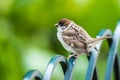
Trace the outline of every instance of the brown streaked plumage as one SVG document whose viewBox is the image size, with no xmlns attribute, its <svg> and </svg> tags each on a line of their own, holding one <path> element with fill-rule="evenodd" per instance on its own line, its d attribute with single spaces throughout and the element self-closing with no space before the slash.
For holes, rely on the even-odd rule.
<svg viewBox="0 0 120 80">
<path fill-rule="evenodd" d="M 97 49 L 95 47 L 97 43 L 98 43 L 102 40 L 107 38 L 111 38 L 111 36 L 105 36 L 98 38 L 92 38 L 83 28 L 72 21 L 68 19 L 64 18 L 60 20 L 61 21 L 57 23 L 56 26 L 58 31 L 57 34 L 58 39 L 66 50 L 74 54 L 70 55 L 73 56 L 83 53 L 85 53 L 89 55 L 89 53 L 93 48 Z"/>
</svg>

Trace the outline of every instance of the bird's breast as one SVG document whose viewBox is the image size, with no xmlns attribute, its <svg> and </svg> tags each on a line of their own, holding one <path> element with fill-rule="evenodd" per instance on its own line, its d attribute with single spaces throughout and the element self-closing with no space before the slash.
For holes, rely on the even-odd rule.
<svg viewBox="0 0 120 80">
<path fill-rule="evenodd" d="M 69 52 L 76 53 L 76 50 L 75 50 L 63 40 L 62 33 L 63 32 L 57 32 L 57 35 L 58 39 L 66 50 Z"/>
</svg>

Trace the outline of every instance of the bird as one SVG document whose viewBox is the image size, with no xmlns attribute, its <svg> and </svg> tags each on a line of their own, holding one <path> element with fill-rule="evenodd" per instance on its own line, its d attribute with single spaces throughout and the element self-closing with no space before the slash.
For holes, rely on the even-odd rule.
<svg viewBox="0 0 120 80">
<path fill-rule="evenodd" d="M 94 49 L 97 51 L 100 51 L 95 47 L 97 43 L 98 44 L 101 40 L 111 38 L 111 36 L 104 36 L 97 38 L 93 38 L 89 35 L 85 29 L 82 29 L 84 28 L 78 25 L 73 21 L 66 18 L 62 18 L 57 24 L 54 25 L 57 27 L 57 37 L 60 42 L 65 49 L 66 50 L 72 54 L 68 57 L 70 58 L 71 57 L 76 57 L 81 54 L 83 53 L 88 55 L 89 56 L 91 51 Z"/>
</svg>

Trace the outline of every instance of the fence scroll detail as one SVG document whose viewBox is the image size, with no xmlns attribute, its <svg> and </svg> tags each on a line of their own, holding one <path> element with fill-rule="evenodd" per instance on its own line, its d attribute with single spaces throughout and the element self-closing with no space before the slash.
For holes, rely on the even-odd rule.
<svg viewBox="0 0 120 80">
<path fill-rule="evenodd" d="M 114 68 L 114 72 L 115 80 L 120 80 L 120 56 L 117 55 L 120 55 L 120 52 L 118 52 L 120 39 L 120 22 L 118 22 L 118 24 L 115 30 L 113 36 L 111 30 L 107 29 L 102 29 L 96 37 L 99 37 L 103 36 L 108 35 L 112 36 L 112 38 L 107 40 L 109 48 L 109 50 L 107 62 L 105 74 L 104 78 L 105 80 L 109 80 L 111 79 L 111 75 Z M 64 75 L 64 80 L 72 80 L 73 75 L 72 75 L 76 61 L 77 60 L 76 57 L 71 57 L 67 62 L 67 60 L 64 56 L 60 55 L 55 55 L 57 56 L 52 57 L 48 64 L 47 68 L 44 75 L 42 75 L 40 71 L 36 70 L 31 70 L 26 73 L 23 79 L 24 80 L 34 80 L 32 79 L 39 80 L 51 80 L 51 79 L 53 72 L 58 64 L 60 64 L 62 68 Z M 94 49 L 91 51 L 91 55 L 88 58 L 89 63 L 88 66 L 86 75 L 85 79 L 88 80 L 98 80 L 99 78 L 98 73 L 97 75 L 97 71 L 96 64 L 97 58 L 99 55 L 99 53 L 95 50 Z M 97 49 L 100 50 L 101 48 L 102 43 L 103 41 L 100 42 L 100 43 L 96 45 Z"/>
</svg>

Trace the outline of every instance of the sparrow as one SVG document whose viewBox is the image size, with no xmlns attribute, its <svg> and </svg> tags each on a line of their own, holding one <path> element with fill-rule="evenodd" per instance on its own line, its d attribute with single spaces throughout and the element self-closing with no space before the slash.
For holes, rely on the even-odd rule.
<svg viewBox="0 0 120 80">
<path fill-rule="evenodd" d="M 60 42 L 67 51 L 71 53 L 71 56 L 70 54 L 69 58 L 73 56 L 75 57 L 81 54 L 82 53 L 84 53 L 88 55 L 89 56 L 91 51 L 94 49 L 98 50 L 97 51 L 99 50 L 95 47 L 96 45 L 97 44 L 102 40 L 104 39 L 111 38 L 111 36 L 104 36 L 97 38 L 92 38 L 82 27 L 78 25 L 74 22 L 73 21 L 66 18 L 62 18 L 57 24 L 54 25 L 57 27 L 57 37 Z"/>
</svg>

